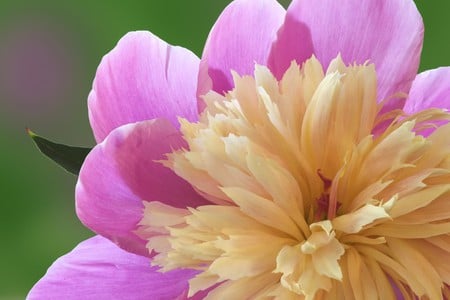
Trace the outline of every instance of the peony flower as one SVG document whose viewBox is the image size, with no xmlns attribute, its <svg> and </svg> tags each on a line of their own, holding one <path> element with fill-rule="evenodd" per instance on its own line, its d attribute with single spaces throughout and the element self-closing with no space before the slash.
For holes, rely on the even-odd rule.
<svg viewBox="0 0 450 300">
<path fill-rule="evenodd" d="M 274 0 L 235 0 L 224 10 L 210 33 L 201 60 L 185 49 L 168 45 L 150 32 L 128 33 L 100 63 L 89 99 L 89 118 L 98 144 L 90 153 L 83 164 L 76 188 L 76 210 L 81 221 L 99 235 L 83 242 L 71 252 L 57 260 L 29 294 L 29 299 L 268 299 L 442 299 L 450 296 L 450 144 L 448 138 L 450 134 L 450 68 L 441 68 L 416 75 L 423 38 L 422 21 L 413 1 L 294 0 L 286 11 Z"/>
</svg>

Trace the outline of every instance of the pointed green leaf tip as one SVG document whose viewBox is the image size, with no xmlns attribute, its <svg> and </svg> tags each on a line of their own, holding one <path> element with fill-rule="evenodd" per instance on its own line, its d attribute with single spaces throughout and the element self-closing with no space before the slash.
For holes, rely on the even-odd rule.
<svg viewBox="0 0 450 300">
<path fill-rule="evenodd" d="M 91 150 L 91 148 L 76 147 L 55 143 L 42 137 L 37 135 L 28 128 L 26 128 L 27 133 L 33 140 L 36 145 L 43 154 L 52 160 L 67 171 L 73 174 L 78 175 L 81 167 L 86 157 Z"/>
</svg>

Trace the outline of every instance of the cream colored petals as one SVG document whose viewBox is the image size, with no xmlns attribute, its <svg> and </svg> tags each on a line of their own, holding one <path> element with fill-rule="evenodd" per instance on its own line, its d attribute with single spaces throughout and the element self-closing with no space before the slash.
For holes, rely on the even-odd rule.
<svg viewBox="0 0 450 300">
<path fill-rule="evenodd" d="M 372 64 L 345 66 L 338 56 L 325 73 L 316 58 L 312 57 L 301 68 L 293 62 L 279 82 L 266 67 L 256 66 L 254 77 L 233 74 L 235 89 L 224 96 L 211 92 L 204 97 L 207 106 L 198 123 L 181 120 L 181 130 L 190 148 L 171 153 L 163 163 L 188 182 L 213 204 L 196 208 L 176 209 L 160 203 L 147 204 L 138 234 L 148 239 L 148 250 L 158 253 L 152 261 L 163 269 L 190 268 L 201 271 L 190 283 L 190 294 L 216 286 L 206 298 L 249 299 L 269 298 L 280 299 L 338 299 L 345 294 L 347 299 L 396 299 L 389 280 L 396 283 L 407 300 L 414 296 L 441 300 L 443 291 L 450 282 L 450 270 L 443 262 L 450 260 L 450 146 L 448 140 L 450 125 L 443 125 L 427 138 L 415 133 L 428 120 L 450 118 L 443 111 L 432 110 L 406 117 L 399 112 L 390 124 L 374 136 L 372 132 L 383 117 L 378 114 L 381 108 L 376 101 L 376 72 Z"/>
</svg>

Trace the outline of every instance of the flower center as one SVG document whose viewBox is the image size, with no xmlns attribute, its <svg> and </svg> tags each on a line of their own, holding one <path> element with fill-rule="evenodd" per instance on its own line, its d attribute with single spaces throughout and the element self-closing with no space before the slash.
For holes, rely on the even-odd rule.
<svg viewBox="0 0 450 300">
<path fill-rule="evenodd" d="M 196 124 L 181 119 L 181 130 L 190 148 L 170 153 L 164 164 L 190 183 L 212 205 L 183 209 L 175 208 L 156 202 L 146 203 L 139 235 L 148 240 L 148 248 L 157 254 L 152 261 L 164 271 L 179 268 L 197 269 L 200 273 L 190 281 L 190 296 L 201 290 L 212 289 L 208 294 L 210 298 L 240 299 L 267 297 L 285 298 L 303 296 L 309 300 L 326 296 L 336 299 L 347 293 L 363 299 L 366 294 L 389 298 L 393 293 L 388 278 L 401 288 L 406 287 L 417 295 L 434 295 L 442 280 L 425 285 L 414 274 L 403 251 L 417 258 L 426 255 L 413 250 L 422 239 L 435 238 L 448 233 L 448 211 L 430 220 L 424 220 L 420 211 L 430 205 L 431 210 L 441 207 L 449 189 L 450 152 L 441 147 L 450 132 L 450 127 L 445 124 L 428 137 L 415 134 L 426 121 L 449 118 L 447 114 L 439 110 L 426 111 L 413 116 L 404 116 L 399 112 L 389 112 L 394 120 L 374 136 L 372 132 L 385 117 L 378 115 L 381 108 L 376 99 L 377 82 L 374 65 L 345 66 L 339 56 L 332 61 L 325 75 L 319 62 L 313 57 L 300 67 L 293 62 L 279 82 L 264 66 L 256 66 L 254 77 L 234 75 L 235 88 L 224 96 L 211 91 L 204 98 L 207 107 Z M 422 247 L 436 254 L 440 252 L 425 241 Z"/>
<path fill-rule="evenodd" d="M 323 176 L 323 175 L 319 169 L 317 173 L 320 178 L 323 182 L 323 191 L 321 195 L 316 199 L 317 208 L 314 220 L 318 221 L 326 219 L 333 219 L 336 215 L 338 208 L 339 210 L 340 203 L 334 198 L 332 202 L 330 202 L 330 190 L 332 182 L 331 180 Z"/>
</svg>

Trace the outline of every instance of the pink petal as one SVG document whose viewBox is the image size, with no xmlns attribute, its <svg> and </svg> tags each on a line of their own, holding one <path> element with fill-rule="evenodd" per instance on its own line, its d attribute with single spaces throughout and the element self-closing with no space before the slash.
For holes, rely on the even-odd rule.
<svg viewBox="0 0 450 300">
<path fill-rule="evenodd" d="M 159 201 L 177 207 L 196 206 L 209 203 L 197 194 L 188 183 L 157 161 L 165 158 L 165 154 L 186 145 L 179 132 L 166 119 L 156 119 L 122 126 L 112 131 L 104 141 L 93 149 L 86 159 L 82 167 L 76 188 L 76 207 L 78 216 L 85 225 L 97 233 L 110 239 L 126 250 L 143 255 L 148 255 L 145 245 L 145 241 L 133 233 L 136 229 L 136 225 L 142 218 L 143 206 L 142 201 Z"/>
<path fill-rule="evenodd" d="M 232 82 L 231 69 L 242 75 L 253 74 L 255 63 L 262 64 L 266 64 L 270 48 L 272 43 L 276 37 L 276 33 L 283 21 L 285 14 L 284 8 L 277 2 L 273 0 L 235 0 L 229 5 L 224 10 L 216 22 L 210 33 L 204 49 L 199 77 L 198 95 L 203 95 L 208 91 L 212 89 L 220 93 L 230 90 L 233 86 Z"/>
<path fill-rule="evenodd" d="M 190 120 L 196 120 L 198 114 L 196 106 L 196 94 L 199 59 L 190 51 L 180 47 L 171 46 L 149 32 L 139 31 L 126 34 L 112 51 L 103 58 L 97 71 L 92 90 L 89 95 L 89 118 L 97 141 L 101 142 L 113 129 L 125 124 L 161 117 L 169 119 L 178 128 L 177 116 L 181 116 Z"/>
<path fill-rule="evenodd" d="M 416 113 L 424 109 L 431 108 L 442 108 L 450 110 L 450 67 L 443 67 L 437 69 L 431 70 L 418 74 L 413 83 L 404 107 L 404 111 L 409 114 Z"/>
<path fill-rule="evenodd" d="M 55 261 L 41 280 L 37 282 L 28 295 L 27 300 L 56 300 L 63 299 L 67 300 L 90 299 L 97 300 L 110 299 L 175 299 L 185 294 L 188 287 L 188 280 L 195 275 L 195 271 L 189 270 L 176 270 L 165 273 L 159 273 L 155 267 L 151 267 L 149 259 L 122 250 L 113 243 L 102 237 L 96 236 L 81 243 L 70 252 Z"/>
<path fill-rule="evenodd" d="M 347 63 L 356 63 L 361 64 L 369 60 L 376 65 L 378 77 L 378 99 L 381 100 L 399 92 L 408 92 L 418 68 L 423 39 L 423 25 L 421 16 L 412 0 L 391 1 L 329 0 L 294 0 L 288 9 L 285 22 L 273 47 L 270 59 L 270 67 L 279 78 L 295 58 L 299 64 L 313 54 L 327 67 L 331 60 L 341 53 L 343 60 Z M 403 100 L 398 100 L 389 104 L 389 109 L 403 107 Z"/>
</svg>

